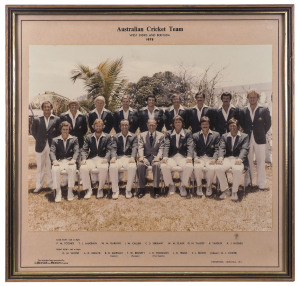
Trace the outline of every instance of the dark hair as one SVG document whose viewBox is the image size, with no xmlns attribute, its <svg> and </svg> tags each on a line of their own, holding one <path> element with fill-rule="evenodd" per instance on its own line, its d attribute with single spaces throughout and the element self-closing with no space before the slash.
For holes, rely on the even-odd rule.
<svg viewBox="0 0 300 286">
<path fill-rule="evenodd" d="M 147 95 L 146 100 L 147 102 L 149 98 L 154 98 L 156 103 L 156 96 L 152 94 L 148 94 L 150 95 Z"/>
<path fill-rule="evenodd" d="M 210 125 L 210 121 L 209 117 L 205 116 L 202 116 L 200 120 L 200 125 L 205 122 L 209 123 Z"/>
<path fill-rule="evenodd" d="M 69 131 L 73 130 L 72 129 L 71 124 L 67 121 L 63 121 L 62 123 L 61 121 L 59 128 L 60 128 L 60 132 L 61 131 L 63 127 L 69 127 Z"/>
<path fill-rule="evenodd" d="M 176 115 L 173 119 L 173 125 L 174 125 L 176 120 L 180 120 L 182 123 L 183 128 L 184 126 L 184 120 L 180 115 Z"/>
<path fill-rule="evenodd" d="M 221 100 L 223 100 L 223 97 L 226 96 L 230 96 L 230 101 L 232 98 L 232 94 L 228 92 L 225 92 L 221 94 Z"/>
<path fill-rule="evenodd" d="M 227 125 L 228 127 L 232 124 L 236 124 L 238 129 L 240 128 L 240 125 L 237 119 L 233 118 L 232 118 L 228 121 Z"/>
<path fill-rule="evenodd" d="M 128 122 L 129 126 L 130 124 L 130 123 L 128 119 L 123 119 L 120 121 L 120 125 L 121 127 L 121 123 L 125 121 Z"/>
<path fill-rule="evenodd" d="M 196 100 L 198 96 L 198 95 L 202 95 L 205 100 L 205 96 L 206 96 L 204 92 L 200 92 L 200 91 L 196 93 L 195 98 Z"/>
<path fill-rule="evenodd" d="M 51 102 L 49 101 L 44 101 L 41 106 L 42 110 L 44 106 L 44 104 L 49 103 L 52 110 L 53 108 L 53 106 Z"/>
</svg>

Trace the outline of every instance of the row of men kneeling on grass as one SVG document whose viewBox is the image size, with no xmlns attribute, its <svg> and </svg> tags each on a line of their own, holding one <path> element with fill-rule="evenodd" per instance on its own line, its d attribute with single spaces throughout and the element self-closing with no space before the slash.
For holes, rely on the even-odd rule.
<svg viewBox="0 0 300 286">
<path fill-rule="evenodd" d="M 113 136 L 103 132 L 104 122 L 100 119 L 96 119 L 93 124 L 94 133 L 87 135 L 80 153 L 78 138 L 69 134 L 71 127 L 70 122 L 64 121 L 60 124 L 61 135 L 53 139 L 50 149 L 50 157 L 52 164 L 51 176 L 53 181 L 52 188 L 56 190 L 55 202 L 60 202 L 62 198 L 61 189 L 61 171 L 66 169 L 68 180 L 68 200 L 74 200 L 73 190 L 75 183 L 76 171 L 78 165 L 83 190 L 87 190 L 84 199 L 88 199 L 92 196 L 91 171 L 97 169 L 99 182 L 96 198 L 104 198 L 103 188 L 107 180 L 108 172 L 110 178 L 112 190 L 112 199 L 118 199 L 119 193 L 119 172 L 121 168 L 127 171 L 127 181 L 125 193 L 126 198 L 132 198 L 132 187 L 137 177 L 138 190 L 136 196 L 141 199 L 145 194 L 147 167 L 152 165 L 154 194 L 154 198 L 160 197 L 161 193 L 160 185 L 161 175 L 169 194 L 175 194 L 175 186 L 172 175 L 172 168 L 178 166 L 182 168 L 180 173 L 180 196 L 186 197 L 190 178 L 193 172 L 197 186 L 196 195 L 203 196 L 202 183 L 203 171 L 205 171 L 206 185 L 206 196 L 212 196 L 212 184 L 215 174 L 219 181 L 221 190 L 220 199 L 225 199 L 229 189 L 226 173 L 231 168 L 233 176 L 231 195 L 231 200 L 238 200 L 237 192 L 243 173 L 248 167 L 249 137 L 240 131 L 238 119 L 233 118 L 228 121 L 229 132 L 221 135 L 217 132 L 210 130 L 210 119 L 205 116 L 201 117 L 200 124 L 201 130 L 193 134 L 188 130 L 184 128 L 184 120 L 180 115 L 176 115 L 173 119 L 174 130 L 167 131 L 165 135 L 157 130 L 157 121 L 150 118 L 147 123 L 148 131 L 142 132 L 139 137 L 129 131 L 129 121 L 125 119 L 121 121 L 120 126 L 121 132 Z M 250 177 L 246 176 L 245 181 L 246 185 L 250 183 Z"/>
</svg>

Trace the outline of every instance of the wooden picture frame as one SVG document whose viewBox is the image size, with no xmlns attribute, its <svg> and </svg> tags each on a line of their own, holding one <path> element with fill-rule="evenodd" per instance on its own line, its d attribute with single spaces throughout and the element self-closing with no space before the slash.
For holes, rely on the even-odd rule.
<svg viewBox="0 0 300 286">
<path fill-rule="evenodd" d="M 6 177 L 6 281 L 203 281 L 293 281 L 295 276 L 294 237 L 294 39 L 294 5 L 269 5 L 183 6 L 53 6 L 7 5 L 6 10 L 6 159 L 7 170 Z M 28 192 L 28 115 L 28 106 L 31 89 L 35 79 L 32 72 L 37 62 L 43 60 L 43 56 L 37 55 L 38 48 L 75 47 L 84 46 L 137 46 L 140 52 L 155 46 L 170 46 L 170 53 L 176 54 L 176 46 L 186 53 L 188 46 L 199 47 L 199 52 L 204 46 L 219 47 L 256 46 L 260 49 L 265 49 L 270 58 L 272 102 L 272 143 L 274 163 L 271 167 L 270 210 L 268 227 L 246 230 L 240 226 L 231 230 L 221 231 L 217 228 L 203 231 L 198 229 L 184 230 L 165 230 L 135 231 L 125 230 L 85 231 L 78 223 L 78 231 L 49 230 L 45 230 L 41 227 L 33 228 L 28 219 L 37 214 L 29 203 L 33 192 Z M 42 203 L 53 204 L 46 201 L 49 191 L 41 196 Z M 257 213 L 249 213 L 249 219 L 258 220 Z M 215 208 L 223 207 L 216 199 Z M 256 55 L 254 51 L 248 58 L 253 59 Z M 51 58 L 57 51 L 51 49 Z M 140 60 L 147 70 L 146 61 Z M 65 50 L 65 56 L 72 50 Z M 142 65 L 140 75 L 144 72 Z M 187 209 L 185 202 L 182 208 Z M 166 36 L 158 36 L 159 32 Z M 240 72 L 245 72 L 244 66 Z"/>
</svg>

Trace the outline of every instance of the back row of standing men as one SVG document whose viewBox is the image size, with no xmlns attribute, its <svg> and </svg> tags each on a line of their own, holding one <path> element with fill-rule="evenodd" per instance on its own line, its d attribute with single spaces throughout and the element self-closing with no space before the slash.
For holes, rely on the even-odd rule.
<svg viewBox="0 0 300 286">
<path fill-rule="evenodd" d="M 253 174 L 253 158 L 255 152 L 257 163 L 257 183 L 260 189 L 265 188 L 266 177 L 265 174 L 265 154 L 266 134 L 270 128 L 271 124 L 271 118 L 269 109 L 258 105 L 260 94 L 253 90 L 248 92 L 247 97 L 250 104 L 242 110 L 231 105 L 231 101 L 232 97 L 230 93 L 224 93 L 221 95 L 222 105 L 219 109 L 214 109 L 209 107 L 204 104 L 205 98 L 205 94 L 200 92 L 195 95 L 197 103 L 195 107 L 188 109 L 182 106 L 180 96 L 176 94 L 171 94 L 172 106 L 164 111 L 155 106 L 156 97 L 151 95 L 146 98 L 147 106 L 138 111 L 130 108 L 130 96 L 125 94 L 122 98 L 122 107 L 112 114 L 109 110 L 105 109 L 105 99 L 101 96 L 97 97 L 94 101 L 96 108 L 88 114 L 88 124 L 92 133 L 96 132 L 93 126 L 96 119 L 101 119 L 104 124 L 103 132 L 108 133 L 114 128 L 117 134 L 121 131 L 120 124 L 123 119 L 127 119 L 129 123 L 129 131 L 134 134 L 139 127 L 141 133 L 148 130 L 147 124 L 149 119 L 155 119 L 157 124 L 156 130 L 161 131 L 164 125 L 168 131 L 174 129 L 173 119 L 176 115 L 180 115 L 183 120 L 183 124 L 185 128 L 191 127 L 191 132 L 194 133 L 201 131 L 200 119 L 205 116 L 210 120 L 210 130 L 214 130 L 221 135 L 229 131 L 227 124 L 231 118 L 237 119 L 243 130 L 249 136 L 250 140 L 249 160 L 250 170 Z M 49 154 L 52 139 L 60 134 L 59 124 L 63 121 L 69 122 L 72 129 L 69 134 L 78 137 L 79 147 L 82 148 L 84 143 L 84 137 L 87 131 L 87 125 L 86 116 L 79 112 L 79 105 L 77 101 L 71 101 L 69 104 L 69 110 L 63 114 L 59 118 L 51 114 L 52 106 L 50 102 L 44 102 L 42 106 L 44 115 L 34 120 L 32 127 L 32 133 L 36 140 L 37 166 L 37 176 L 36 193 L 42 188 L 44 171 L 48 172 L 48 180 L 47 184 L 50 188 L 52 184 L 51 174 L 49 174 L 49 162 L 46 162 Z"/>
</svg>

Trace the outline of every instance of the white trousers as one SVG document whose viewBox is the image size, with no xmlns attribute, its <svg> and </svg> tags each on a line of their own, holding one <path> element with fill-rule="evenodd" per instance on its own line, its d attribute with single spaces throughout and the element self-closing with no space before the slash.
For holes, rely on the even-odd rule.
<svg viewBox="0 0 300 286">
<path fill-rule="evenodd" d="M 214 159 L 211 157 L 205 156 L 203 156 L 198 159 L 200 159 L 200 163 L 194 163 L 194 173 L 197 184 L 197 186 L 201 186 L 202 182 L 202 179 L 203 169 L 206 169 L 205 176 L 206 182 L 207 180 L 207 186 L 210 187 L 214 178 L 216 165 L 210 165 L 209 162 Z"/>
<path fill-rule="evenodd" d="M 36 152 L 37 171 L 36 178 L 36 188 L 42 188 L 43 186 L 44 175 L 46 175 L 47 181 L 47 185 L 49 188 L 53 188 L 53 184 L 51 172 L 51 163 L 49 153 L 50 155 L 50 148 L 47 141 L 45 148 L 42 152 Z"/>
<path fill-rule="evenodd" d="M 254 153 L 255 155 L 257 166 L 257 184 L 259 188 L 264 189 L 266 186 L 266 178 L 265 163 L 265 159 L 266 155 L 265 152 L 266 144 L 257 144 L 254 139 L 254 137 L 252 134 L 250 141 L 250 147 L 248 155 L 249 165 L 249 167 L 251 175 L 252 182 L 253 184 L 254 175 L 253 177 L 254 171 L 254 162 L 253 164 L 254 157 Z M 250 179 L 248 174 L 247 173 L 246 180 L 246 185 L 250 184 Z"/>
<path fill-rule="evenodd" d="M 166 186 L 173 185 L 175 185 L 174 184 L 171 171 L 173 167 L 180 166 L 183 170 L 183 172 L 180 172 L 181 185 L 186 186 L 188 186 L 189 178 L 190 178 L 193 171 L 193 164 L 191 163 L 187 163 L 186 161 L 186 157 L 185 157 L 178 153 L 174 156 L 168 159 L 167 163 L 165 163 L 161 164 L 161 170 L 165 184 Z"/>
<path fill-rule="evenodd" d="M 228 188 L 228 184 L 225 172 L 229 169 L 231 168 L 232 169 L 233 179 L 232 190 L 233 194 L 238 192 L 238 188 L 240 183 L 243 172 L 244 166 L 243 164 L 239 165 L 235 165 L 235 161 L 239 158 L 235 157 L 231 156 L 231 157 L 224 158 L 223 163 L 222 165 L 216 165 L 216 169 L 215 170 L 217 178 L 219 179 L 221 191 L 223 192 L 224 191 Z"/>
<path fill-rule="evenodd" d="M 115 163 L 111 163 L 109 168 L 110 176 L 112 184 L 112 191 L 118 193 L 119 191 L 118 184 L 119 178 L 119 174 L 118 176 L 119 169 L 123 168 L 128 171 L 127 172 L 127 181 L 126 190 L 127 192 L 131 191 L 135 176 L 136 176 L 136 171 L 137 167 L 135 162 L 133 163 L 129 163 L 130 158 L 125 156 L 121 157 L 122 158 L 117 159 Z"/>
<path fill-rule="evenodd" d="M 103 187 L 107 179 L 108 171 L 108 163 L 102 163 L 102 162 L 104 158 L 98 157 L 98 156 L 91 159 L 86 160 L 86 164 L 85 165 L 81 165 L 80 170 L 80 176 L 82 181 L 83 187 L 84 190 L 89 189 L 91 189 L 91 186 L 90 171 L 94 169 L 98 169 L 98 175 L 99 185 L 98 189 L 103 189 Z"/>
<path fill-rule="evenodd" d="M 69 165 L 70 160 L 64 159 L 59 161 L 58 161 L 60 165 L 58 166 L 52 166 L 52 171 L 53 185 L 53 189 L 60 190 L 61 188 L 61 174 L 60 174 L 62 170 L 66 170 L 68 175 L 68 187 L 72 187 L 73 188 L 75 184 L 76 168 L 76 164 L 72 165 Z"/>
</svg>

